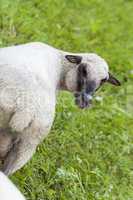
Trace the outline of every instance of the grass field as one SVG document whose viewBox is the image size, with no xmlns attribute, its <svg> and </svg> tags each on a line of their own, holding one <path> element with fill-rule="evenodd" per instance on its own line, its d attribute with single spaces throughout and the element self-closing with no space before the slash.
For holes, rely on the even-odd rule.
<svg viewBox="0 0 133 200">
<path fill-rule="evenodd" d="M 73 98 L 70 94 L 61 92 L 58 99 L 55 120 L 50 134 L 38 148 L 36 153 L 28 164 L 15 174 L 11 178 L 24 194 L 28 200 L 133 200 L 133 0 L 69 0 L 0 0 L 0 47 L 33 41 L 42 41 L 64 50 L 76 52 L 95 52 L 102 56 L 108 61 L 111 71 L 122 81 L 122 86 L 115 88 L 110 85 L 106 85 L 96 94 L 102 98 L 100 102 L 95 99 L 92 109 L 82 111 L 74 105 Z"/>
</svg>

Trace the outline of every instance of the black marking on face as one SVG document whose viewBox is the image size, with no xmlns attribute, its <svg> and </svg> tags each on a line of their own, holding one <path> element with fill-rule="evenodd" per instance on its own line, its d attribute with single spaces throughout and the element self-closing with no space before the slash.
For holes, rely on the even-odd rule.
<svg viewBox="0 0 133 200">
<path fill-rule="evenodd" d="M 96 88 L 96 82 L 94 81 L 89 81 L 86 88 L 86 93 L 89 94 L 93 94 Z"/>
<path fill-rule="evenodd" d="M 83 109 L 89 107 L 91 104 L 91 99 L 89 99 L 87 94 L 83 92 L 84 93 L 82 93 L 77 96 L 76 95 L 75 102 L 81 109 Z"/>
<path fill-rule="evenodd" d="M 79 72 L 81 76 L 85 78 L 87 78 L 87 64 L 83 63 L 79 65 L 78 70 L 78 74 Z"/>
<path fill-rule="evenodd" d="M 86 108 L 90 106 L 92 101 L 91 101 L 93 93 L 94 93 L 96 86 L 96 85 L 95 81 L 89 81 L 88 78 L 87 69 L 87 65 L 84 63 L 83 63 L 79 65 L 77 72 L 77 90 L 75 94 L 75 102 L 79 107 L 83 109 L 84 108 Z"/>
<path fill-rule="evenodd" d="M 91 94 L 95 91 L 96 85 L 95 81 L 88 81 L 87 78 L 88 80 L 87 71 L 87 65 L 83 63 L 84 64 L 80 64 L 78 68 L 77 77 L 77 91 L 80 92 L 84 90 L 84 92 L 88 93 L 86 94 Z"/>
<path fill-rule="evenodd" d="M 77 72 L 77 91 L 79 92 L 83 90 L 86 84 L 87 80 L 87 65 L 84 63 L 83 63 L 79 65 Z"/>
</svg>

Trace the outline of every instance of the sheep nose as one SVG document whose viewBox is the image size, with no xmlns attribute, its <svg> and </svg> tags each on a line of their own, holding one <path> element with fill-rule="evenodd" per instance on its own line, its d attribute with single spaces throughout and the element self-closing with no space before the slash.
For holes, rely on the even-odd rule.
<svg viewBox="0 0 133 200">
<path fill-rule="evenodd" d="M 85 108 L 89 107 L 92 101 L 92 96 L 91 95 L 84 92 L 80 93 L 76 93 L 75 96 L 75 101 L 78 106 L 83 109 L 84 108 Z"/>
</svg>

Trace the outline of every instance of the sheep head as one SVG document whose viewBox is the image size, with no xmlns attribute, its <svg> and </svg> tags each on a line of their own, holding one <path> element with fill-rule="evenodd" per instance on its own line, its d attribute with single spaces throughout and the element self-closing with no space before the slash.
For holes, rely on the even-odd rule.
<svg viewBox="0 0 133 200">
<path fill-rule="evenodd" d="M 81 108 L 86 108 L 90 106 L 92 101 L 92 97 L 97 90 L 105 83 L 110 83 L 116 86 L 120 86 L 121 85 L 119 81 L 109 72 L 108 64 L 99 56 L 95 54 L 81 54 L 77 55 L 66 55 L 65 57 L 69 62 L 74 64 L 74 67 L 70 70 L 68 72 L 66 76 L 66 81 L 65 79 L 66 85 L 68 90 L 74 93 L 75 99 L 76 104 Z"/>
</svg>

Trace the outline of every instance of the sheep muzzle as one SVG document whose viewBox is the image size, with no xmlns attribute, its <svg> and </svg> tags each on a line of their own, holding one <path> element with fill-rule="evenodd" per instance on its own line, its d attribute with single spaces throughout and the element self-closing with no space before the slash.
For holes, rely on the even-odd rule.
<svg viewBox="0 0 133 200">
<path fill-rule="evenodd" d="M 82 109 L 89 108 L 91 106 L 92 102 L 92 95 L 88 94 L 84 92 L 80 93 L 76 93 L 74 94 L 75 98 L 75 102 L 78 107 Z"/>
</svg>

